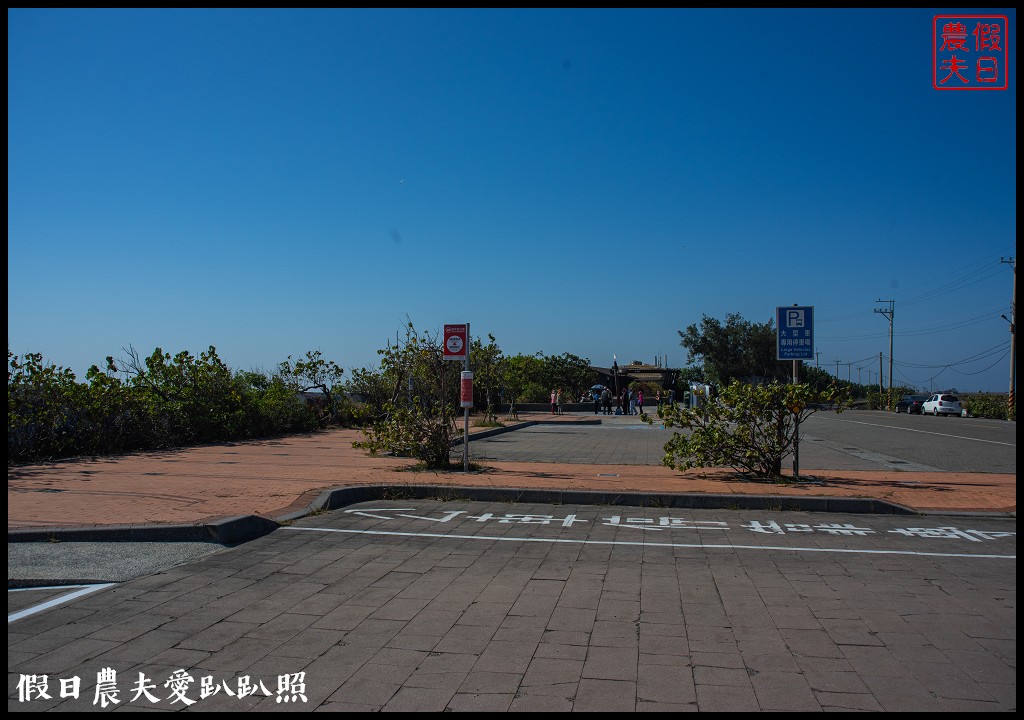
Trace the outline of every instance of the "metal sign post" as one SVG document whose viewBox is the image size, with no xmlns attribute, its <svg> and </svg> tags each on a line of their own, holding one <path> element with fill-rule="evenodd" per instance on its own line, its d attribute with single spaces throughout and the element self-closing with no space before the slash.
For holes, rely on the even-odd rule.
<svg viewBox="0 0 1024 720">
<path fill-rule="evenodd" d="M 470 346 L 469 323 L 463 324 L 448 324 L 444 325 L 443 350 L 444 359 L 464 360 L 464 370 L 461 375 L 460 384 L 460 403 L 464 410 L 463 462 L 464 472 L 468 473 L 469 465 L 469 411 L 472 406 L 472 374 L 470 370 Z M 467 386 L 468 388 L 468 402 L 467 399 Z"/>
<path fill-rule="evenodd" d="M 777 306 L 777 360 L 792 360 L 792 381 L 794 385 L 799 384 L 799 363 L 803 360 L 814 359 L 813 324 L 813 306 L 799 306 L 795 304 L 791 306 Z M 795 416 L 794 439 L 794 457 L 793 470 L 795 479 L 799 479 L 799 411 Z"/>
<path fill-rule="evenodd" d="M 470 371 L 470 346 L 471 342 L 469 332 L 469 323 L 466 323 L 466 342 L 464 371 L 463 376 L 468 375 L 469 394 L 468 405 L 464 392 L 462 399 L 462 404 L 464 411 L 463 461 L 464 473 L 468 474 L 469 468 L 469 416 L 472 405 L 472 374 Z"/>
<path fill-rule="evenodd" d="M 800 417 L 798 411 L 795 418 L 794 437 L 794 456 L 793 467 L 794 479 L 799 479 L 799 431 Z M 797 360 L 793 360 L 793 385 L 799 385 L 799 365 L 801 361 Z"/>
</svg>

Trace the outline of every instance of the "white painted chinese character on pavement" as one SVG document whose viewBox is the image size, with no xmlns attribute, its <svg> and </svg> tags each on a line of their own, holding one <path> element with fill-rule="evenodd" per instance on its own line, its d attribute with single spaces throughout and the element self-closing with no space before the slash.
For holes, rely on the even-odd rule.
<svg viewBox="0 0 1024 720">
<path fill-rule="evenodd" d="M 727 523 L 719 521 L 689 520 L 684 518 L 662 517 L 659 520 L 659 525 L 675 529 L 719 530 L 728 530 Z"/>
<path fill-rule="evenodd" d="M 842 524 L 834 523 L 832 524 L 824 524 L 815 526 L 815 529 L 828 534 L 850 536 L 852 535 L 861 536 L 868 534 L 873 534 L 875 531 L 869 528 L 862 528 L 849 524 Z"/>
<path fill-rule="evenodd" d="M 271 696 L 271 692 L 267 689 L 262 680 L 259 681 L 259 686 L 251 685 L 250 682 L 250 676 L 246 675 L 238 679 L 238 698 L 241 699 L 250 695 L 255 695 L 258 690 L 262 690 L 265 696 Z"/>
<path fill-rule="evenodd" d="M 291 674 L 286 674 L 278 676 L 278 689 L 276 701 L 278 703 L 291 701 L 296 703 L 301 698 L 302 702 L 307 702 L 305 691 L 305 672 Z"/>
<path fill-rule="evenodd" d="M 727 523 L 718 521 L 689 520 L 689 519 L 664 516 L 656 519 L 637 517 L 623 517 L 619 515 L 602 518 L 604 525 L 614 527 L 624 527 L 643 530 L 661 531 L 675 529 L 687 529 L 724 530 L 728 529 Z"/>
<path fill-rule="evenodd" d="M 33 696 L 37 699 L 53 699 L 47 694 L 48 686 L 48 675 L 27 675 L 21 674 L 18 682 L 19 698 L 19 702 L 27 702 L 32 700 Z"/>
<path fill-rule="evenodd" d="M 999 538 L 1015 536 L 1016 533 L 973 530 L 960 530 L 955 527 L 941 527 L 925 528 L 918 527 L 914 528 L 903 528 L 890 530 L 889 532 L 911 537 L 952 539 L 959 538 L 974 542 Z"/>
<path fill-rule="evenodd" d="M 465 511 L 448 511 L 440 518 L 435 518 L 406 514 L 400 514 L 400 517 L 403 517 L 441 523 L 448 522 L 460 515 L 465 514 Z"/>
<path fill-rule="evenodd" d="M 740 526 L 755 532 L 770 534 L 803 533 L 813 532 L 813 530 L 808 524 L 790 523 L 779 524 L 775 521 L 759 522 L 761 521 L 751 521 Z"/>
<path fill-rule="evenodd" d="M 527 514 L 507 514 L 503 516 L 497 516 L 492 513 L 484 513 L 479 516 L 468 516 L 468 519 L 474 520 L 478 522 L 485 522 L 491 520 L 496 520 L 500 523 L 507 524 L 540 524 L 547 525 L 553 522 L 560 522 L 563 527 L 570 527 L 575 523 L 588 522 L 585 520 L 577 519 L 574 514 L 567 515 L 565 518 L 559 518 L 549 515 Z"/>
<path fill-rule="evenodd" d="M 370 509 L 355 509 L 345 510 L 344 513 L 385 520 L 395 519 L 392 516 L 380 515 L 374 513 L 395 512 L 410 510 L 415 510 L 415 508 L 372 508 Z"/>
<path fill-rule="evenodd" d="M 94 697 L 93 705 L 100 703 L 100 708 L 106 708 L 108 704 L 119 704 L 118 691 L 116 684 L 116 671 L 111 668 L 103 668 L 97 674 L 97 680 Z"/>
<path fill-rule="evenodd" d="M 203 676 L 200 680 L 200 699 L 204 699 L 218 693 L 221 689 L 212 676 Z"/>
<path fill-rule="evenodd" d="M 655 527 L 653 519 L 643 518 L 627 518 L 623 519 L 620 515 L 613 515 L 613 516 L 602 518 L 604 525 L 615 527 L 629 527 L 635 529 L 660 531 L 665 528 Z"/>
<path fill-rule="evenodd" d="M 63 698 L 71 698 L 78 699 L 79 697 L 81 682 L 79 676 L 74 676 L 71 678 L 64 678 L 60 679 L 61 686 L 60 697 Z"/>
<path fill-rule="evenodd" d="M 156 690 L 156 685 L 151 682 L 141 671 L 137 681 L 133 687 L 134 695 L 129 702 L 134 702 L 144 695 L 151 703 L 157 703 L 161 700 L 154 695 L 149 690 Z"/>
<path fill-rule="evenodd" d="M 173 699 L 171 705 L 179 701 L 187 705 L 194 704 L 196 701 L 186 697 L 185 693 L 188 689 L 189 684 L 195 681 L 184 669 L 180 669 L 173 672 L 163 686 L 171 689 Z"/>
</svg>

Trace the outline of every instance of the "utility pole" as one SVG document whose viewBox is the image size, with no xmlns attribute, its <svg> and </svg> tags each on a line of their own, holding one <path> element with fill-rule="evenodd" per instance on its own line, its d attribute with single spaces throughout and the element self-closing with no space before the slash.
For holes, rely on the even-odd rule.
<svg viewBox="0 0 1024 720">
<path fill-rule="evenodd" d="M 821 353 L 821 351 L 815 351 L 816 365 L 816 369 L 819 369 L 819 360 L 818 360 Z"/>
<path fill-rule="evenodd" d="M 1008 264 L 1013 272 L 1013 293 L 1011 301 L 1011 313 L 1008 319 L 1010 327 L 1010 368 L 1009 389 L 1007 410 L 1008 412 L 1008 419 L 1015 419 L 1015 309 L 1016 285 L 1015 262 L 1015 258 L 1011 257 L 1007 259 L 1001 258 L 1000 262 Z M 1004 314 L 1003 318 L 1007 319 Z"/>
<path fill-rule="evenodd" d="M 836 362 L 836 370 L 835 375 L 837 382 L 840 378 L 839 377 L 839 366 L 840 362 L 838 358 L 837 358 L 835 362 Z"/>
<path fill-rule="evenodd" d="M 894 307 L 894 300 L 883 300 L 879 299 L 875 301 L 881 303 L 888 302 L 889 306 L 888 310 L 881 308 L 875 308 L 873 312 L 880 313 L 888 318 L 889 322 L 889 337 L 890 343 L 889 366 L 889 391 L 887 399 L 887 409 L 892 411 L 893 365 L 893 329 Z"/>
<path fill-rule="evenodd" d="M 883 382 L 882 359 L 882 352 L 879 352 L 879 391 L 880 403 L 882 398 L 883 390 Z"/>
</svg>

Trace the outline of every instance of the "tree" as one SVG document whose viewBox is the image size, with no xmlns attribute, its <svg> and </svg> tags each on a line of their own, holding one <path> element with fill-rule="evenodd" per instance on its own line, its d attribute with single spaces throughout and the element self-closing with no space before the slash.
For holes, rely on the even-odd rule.
<svg viewBox="0 0 1024 720">
<path fill-rule="evenodd" d="M 323 427 L 340 419 L 338 392 L 344 370 L 334 362 L 324 359 L 320 350 L 307 351 L 305 358 L 294 361 L 289 354 L 287 360 L 279 364 L 278 372 L 285 381 L 294 383 L 298 391 L 305 392 L 316 390 L 321 393 L 323 401 L 317 412 L 319 424 Z"/>
<path fill-rule="evenodd" d="M 789 378 L 791 366 L 789 362 L 776 361 L 776 336 L 773 319 L 761 324 L 751 323 L 743 319 L 739 313 L 727 315 L 725 326 L 719 320 L 703 315 L 699 326 L 694 324 L 679 332 L 681 343 L 689 352 L 688 362 L 698 361 L 703 365 L 705 380 L 724 386 L 735 380 L 781 380 Z"/>
<path fill-rule="evenodd" d="M 510 404 L 518 402 L 546 402 L 551 388 L 546 386 L 544 375 L 544 363 L 542 359 L 542 354 L 538 352 L 532 355 L 526 355 L 520 354 L 504 357 L 502 363 L 503 391 Z"/>
<path fill-rule="evenodd" d="M 493 334 L 488 334 L 489 342 L 485 346 L 479 338 L 474 338 L 471 343 L 470 360 L 470 365 L 474 375 L 474 384 L 484 392 L 486 406 L 485 415 L 485 422 L 495 422 L 495 416 L 494 408 L 495 402 L 495 394 L 502 382 L 502 353 L 495 340 Z"/>
<path fill-rule="evenodd" d="M 458 386 L 459 365 L 445 359 L 439 333 L 419 333 L 410 321 L 406 328 L 405 342 L 377 351 L 381 358 L 379 385 L 388 393 L 379 413 L 363 431 L 363 438 L 353 443 L 354 447 L 363 448 L 372 453 L 386 452 L 421 459 L 430 470 L 450 467 L 451 444 L 457 432 L 454 422 L 455 390 Z"/>
<path fill-rule="evenodd" d="M 560 355 L 543 357 L 543 361 L 545 385 L 549 389 L 561 387 L 564 396 L 577 399 L 593 385 L 594 375 L 588 359 L 566 352 Z"/>
<path fill-rule="evenodd" d="M 234 382 L 233 373 L 219 357 L 213 345 L 196 358 L 187 351 L 182 351 L 173 356 L 157 347 L 151 356 L 141 361 L 136 351 L 129 345 L 126 358 L 121 361 L 121 366 L 129 378 L 128 384 L 148 395 L 154 413 L 160 415 L 167 435 L 187 444 L 212 441 L 239 435 L 243 422 L 242 394 Z"/>
<path fill-rule="evenodd" d="M 660 406 L 657 414 L 667 428 L 676 427 L 686 430 L 688 434 L 677 433 L 666 443 L 663 464 L 677 469 L 729 466 L 742 472 L 775 479 L 781 478 L 782 461 L 792 450 L 798 424 L 825 406 L 841 412 L 849 406 L 849 397 L 844 388 L 835 384 L 824 390 L 815 390 L 806 385 L 783 384 L 774 382 L 760 387 L 735 381 L 720 391 L 717 402 L 707 403 L 693 410 L 671 406 Z M 648 416 L 644 422 L 653 422 Z"/>
</svg>

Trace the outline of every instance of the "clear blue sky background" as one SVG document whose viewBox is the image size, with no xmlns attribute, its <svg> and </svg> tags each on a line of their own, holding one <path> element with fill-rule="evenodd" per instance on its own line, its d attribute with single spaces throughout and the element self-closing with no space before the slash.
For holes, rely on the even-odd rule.
<svg viewBox="0 0 1024 720">
<path fill-rule="evenodd" d="M 814 305 L 820 366 L 846 379 L 878 382 L 878 352 L 888 355 L 888 324 L 876 299 L 895 299 L 895 381 L 968 390 L 1007 390 L 1010 300 L 1016 228 L 1016 29 L 1014 9 L 986 11 L 1009 15 L 1009 90 L 945 93 L 932 88 L 932 23 L 939 10 L 8 10 L 8 343 L 14 353 L 36 352 L 78 373 L 131 345 L 142 352 L 216 349 L 232 368 L 272 370 L 284 358 L 317 348 L 347 369 L 376 364 L 378 349 L 410 318 L 421 331 L 468 321 L 475 336 L 493 333 L 505 353 L 575 353 L 598 365 L 666 357 L 670 367 L 687 362 L 676 332 L 706 316 L 766 322 L 780 305 Z"/>
</svg>

